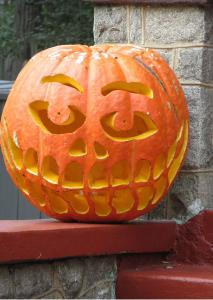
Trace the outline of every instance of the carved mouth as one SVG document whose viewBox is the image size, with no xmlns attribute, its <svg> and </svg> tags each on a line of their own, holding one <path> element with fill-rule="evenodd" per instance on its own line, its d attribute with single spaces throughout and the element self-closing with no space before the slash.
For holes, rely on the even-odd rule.
<svg viewBox="0 0 213 300">
<path fill-rule="evenodd" d="M 127 130 L 119 130 L 115 128 L 115 120 L 117 113 L 118 112 L 113 112 L 101 118 L 101 124 L 105 134 L 112 140 L 119 142 L 123 142 L 135 140 L 139 140 L 147 138 L 153 135 L 158 131 L 157 127 L 154 123 L 149 116 L 142 112 L 134 112 L 134 123 L 131 129 Z"/>
<path fill-rule="evenodd" d="M 2 128 L 6 134 L 7 138 L 1 141 L 3 153 L 11 174 L 17 184 L 24 194 L 32 201 L 42 208 L 50 204 L 52 211 L 61 215 L 71 213 L 86 215 L 90 212 L 88 197 L 94 202 L 96 216 L 104 217 L 109 216 L 114 209 L 119 214 L 130 212 L 137 203 L 136 209 L 139 211 L 145 210 L 147 206 L 156 204 L 166 191 L 168 187 L 173 181 L 183 160 L 188 142 L 188 122 L 181 126 L 173 143 L 169 149 L 167 154 L 159 156 L 152 166 L 148 160 L 140 160 L 136 162 L 134 178 L 130 178 L 130 171 L 127 161 L 119 161 L 112 166 L 109 179 L 106 174 L 105 163 L 101 161 L 97 161 L 90 171 L 88 178 L 84 180 L 83 167 L 75 161 L 68 165 L 64 174 L 59 174 L 57 163 L 54 158 L 44 160 L 40 170 L 38 166 L 38 154 L 29 149 L 25 154 L 19 146 L 9 134 L 7 128 L 5 121 Z M 41 185 L 36 184 L 30 178 L 30 176 L 40 176 L 51 185 L 49 186 L 45 184 Z M 56 192 L 51 186 L 53 184 L 55 186 L 61 182 L 60 192 Z M 89 194 L 85 194 L 84 184 L 89 186 Z M 137 197 L 133 196 L 136 192 Z"/>
<path fill-rule="evenodd" d="M 32 118 L 36 124 L 36 125 L 40 127 L 43 132 L 54 134 L 61 134 L 72 133 L 82 126 L 85 121 L 86 118 L 76 107 L 72 106 L 69 107 L 70 111 L 70 115 L 67 121 L 61 125 L 58 125 L 54 123 L 49 119 L 48 114 L 48 109 L 49 103 L 44 101 L 36 101 L 32 103 L 31 103 L 29 107 Z"/>
</svg>

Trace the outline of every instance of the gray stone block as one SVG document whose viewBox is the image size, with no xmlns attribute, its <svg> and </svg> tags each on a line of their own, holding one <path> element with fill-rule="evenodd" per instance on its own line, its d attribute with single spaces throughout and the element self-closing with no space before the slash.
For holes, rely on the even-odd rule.
<svg viewBox="0 0 213 300">
<path fill-rule="evenodd" d="M 210 44 L 212 44 L 213 42 L 213 24 L 212 20 L 213 12 L 213 5 L 209 6 L 205 9 L 205 41 Z"/>
<path fill-rule="evenodd" d="M 59 279 L 60 285 L 63 288 L 66 298 L 72 298 L 70 299 L 76 298 L 82 287 L 84 274 L 85 270 L 85 265 L 84 260 L 86 259 L 74 258 L 70 258 L 72 259 L 67 259 L 63 261 L 59 261 L 55 263 L 55 269 Z"/>
<path fill-rule="evenodd" d="M 149 214 L 149 219 L 152 220 L 166 219 L 167 217 L 167 208 L 168 196 L 166 196 Z"/>
<path fill-rule="evenodd" d="M 176 74 L 179 79 L 184 80 L 192 80 L 204 82 L 213 82 L 213 48 L 205 48 L 202 47 L 198 48 L 188 48 L 184 49 L 180 48 L 178 51 L 177 58 L 177 65 L 175 69 Z"/>
<path fill-rule="evenodd" d="M 201 7 L 197 6 L 150 6 L 146 8 L 145 19 L 145 43 L 164 44 L 168 44 L 180 42 L 201 42 L 205 40 L 205 9 Z"/>
<path fill-rule="evenodd" d="M 5 299 L 12 298 L 12 283 L 11 283 L 9 271 L 7 267 L 5 266 L 0 266 L 0 299 Z"/>
<path fill-rule="evenodd" d="M 213 140 L 212 136 L 213 128 L 213 113 L 212 115 L 213 107 L 213 88 L 200 87 L 196 86 L 185 86 L 184 90 L 189 109 L 190 117 L 189 149 L 185 163 L 183 168 L 196 168 L 213 167 Z"/>
<path fill-rule="evenodd" d="M 40 299 L 61 299 L 65 298 L 62 292 L 56 289 L 56 290 L 51 291 L 46 294 L 41 295 L 39 298 Z"/>
<path fill-rule="evenodd" d="M 161 49 L 155 48 L 155 49 L 164 59 L 169 65 L 171 69 L 172 68 L 173 70 L 173 50 L 171 49 Z"/>
<path fill-rule="evenodd" d="M 127 32 L 127 6 L 97 6 L 94 10 L 94 37 L 95 43 L 124 43 L 128 41 Z"/>
<path fill-rule="evenodd" d="M 90 257 L 85 259 L 85 269 L 83 289 L 82 290 L 78 297 L 81 298 L 83 297 L 88 298 L 94 298 L 95 296 L 100 299 L 104 298 L 113 299 L 115 298 L 115 289 L 116 267 L 116 256 L 100 256 L 98 257 Z"/>
<path fill-rule="evenodd" d="M 105 281 L 101 281 L 96 283 L 90 288 L 82 295 L 81 295 L 79 299 L 116 299 L 115 295 L 115 291 L 114 284 L 112 284 L 112 282 Z"/>
<path fill-rule="evenodd" d="M 175 219 L 178 221 L 183 222 L 196 215 L 202 210 L 206 208 L 213 208 L 213 173 L 200 173 L 202 172 L 197 173 L 180 173 L 175 182 L 170 192 L 170 201 L 168 201 L 168 217 Z"/>
<path fill-rule="evenodd" d="M 143 37 L 142 36 L 142 20 L 141 7 L 139 6 L 130 6 L 129 15 L 129 42 L 135 44 L 141 44 L 142 42 Z"/>
<path fill-rule="evenodd" d="M 91 257 L 87 258 L 85 262 L 86 264 L 86 268 L 85 279 L 86 277 L 85 283 L 84 283 L 86 287 L 88 287 L 92 285 L 96 282 L 102 280 L 115 280 L 116 266 L 116 258 L 113 256 L 102 256 L 100 257 Z"/>
<path fill-rule="evenodd" d="M 42 263 L 34 263 L 30 264 L 26 263 L 25 264 L 15 265 L 13 270 L 14 272 L 14 282 L 15 298 L 30 298 L 37 297 L 41 294 L 48 291 L 52 286 L 52 269 L 50 264 Z"/>
</svg>

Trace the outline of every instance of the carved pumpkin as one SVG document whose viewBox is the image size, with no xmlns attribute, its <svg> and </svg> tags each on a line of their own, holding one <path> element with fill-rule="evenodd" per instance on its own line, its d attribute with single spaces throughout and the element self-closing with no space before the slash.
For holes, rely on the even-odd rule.
<svg viewBox="0 0 213 300">
<path fill-rule="evenodd" d="M 129 220 L 137 217 L 149 211 L 158 204 L 173 182 L 184 159 L 188 140 L 188 112 L 182 89 L 176 77 L 165 61 L 155 51 L 141 48 L 133 45 L 99 45 L 91 47 L 76 45 L 59 46 L 40 52 L 31 59 L 18 76 L 6 103 L 1 120 L 1 144 L 6 166 L 14 182 L 32 204 L 48 216 L 63 220 L 97 221 L 102 222 Z"/>
</svg>

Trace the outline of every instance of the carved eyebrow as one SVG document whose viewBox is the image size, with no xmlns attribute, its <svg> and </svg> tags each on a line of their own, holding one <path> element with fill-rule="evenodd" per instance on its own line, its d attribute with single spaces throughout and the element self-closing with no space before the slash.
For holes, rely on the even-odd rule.
<svg viewBox="0 0 213 300">
<path fill-rule="evenodd" d="M 115 81 L 104 86 L 101 90 L 102 95 L 106 96 L 107 95 L 113 91 L 116 90 L 122 90 L 127 91 L 132 93 L 141 94 L 146 96 L 151 99 L 153 98 L 153 90 L 149 87 L 139 82 L 131 82 Z"/>
<path fill-rule="evenodd" d="M 74 79 L 66 75 L 62 74 L 55 74 L 57 75 L 49 76 L 45 76 L 41 79 L 41 83 L 44 84 L 44 83 L 57 82 L 70 87 L 74 88 L 80 92 L 81 93 L 85 92 L 84 91 L 83 87 Z"/>
</svg>

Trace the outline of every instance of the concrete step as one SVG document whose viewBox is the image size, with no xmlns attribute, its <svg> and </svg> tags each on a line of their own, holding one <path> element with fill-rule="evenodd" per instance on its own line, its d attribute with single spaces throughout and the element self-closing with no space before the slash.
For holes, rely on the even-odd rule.
<svg viewBox="0 0 213 300">
<path fill-rule="evenodd" d="M 132 264 L 129 260 L 128 264 L 123 264 L 118 272 L 117 285 L 117 298 L 134 299 L 209 299 L 213 298 L 213 265 L 199 265 L 183 264 L 166 261 L 153 262 L 148 262 L 142 263 L 141 260 L 138 264 L 135 260 Z"/>
</svg>

